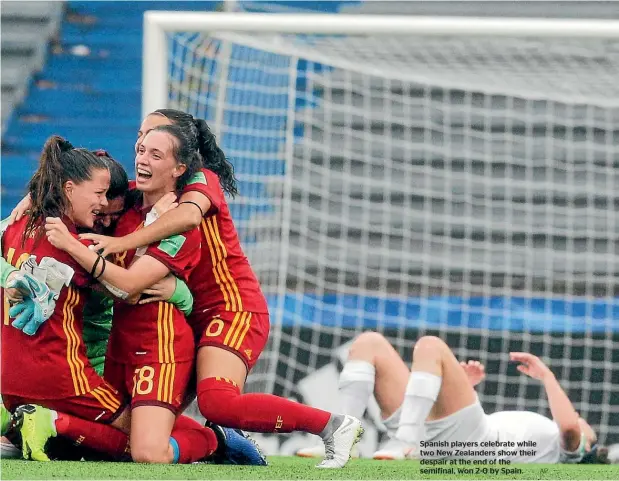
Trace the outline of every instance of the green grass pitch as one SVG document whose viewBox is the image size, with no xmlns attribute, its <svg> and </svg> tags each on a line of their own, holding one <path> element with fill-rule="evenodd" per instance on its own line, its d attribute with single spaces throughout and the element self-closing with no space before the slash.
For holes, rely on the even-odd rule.
<svg viewBox="0 0 619 481">
<path fill-rule="evenodd" d="M 21 479 L 56 479 L 60 478 L 77 480 L 122 479 L 163 479 L 167 480 L 186 479 L 215 480 L 219 479 L 254 480 L 291 480 L 295 479 L 312 480 L 337 480 L 341 479 L 356 480 L 468 479 L 489 480 L 507 479 L 538 480 L 619 480 L 619 465 L 609 466 L 581 465 L 514 465 L 507 468 L 520 470 L 516 473 L 492 474 L 473 474 L 469 475 L 457 474 L 421 474 L 420 469 L 428 467 L 412 461 L 397 461 L 393 462 L 354 459 L 342 470 L 320 470 L 313 467 L 318 460 L 275 456 L 269 458 L 270 463 L 269 467 L 248 467 L 204 465 L 142 465 L 129 463 L 65 462 L 56 461 L 47 463 L 13 460 L 2 460 L 0 476 L 2 480 Z"/>
</svg>

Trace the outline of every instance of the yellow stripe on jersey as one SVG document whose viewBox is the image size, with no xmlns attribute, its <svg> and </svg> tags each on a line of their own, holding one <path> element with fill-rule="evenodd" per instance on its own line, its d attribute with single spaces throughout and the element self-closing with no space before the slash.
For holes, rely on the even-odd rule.
<svg viewBox="0 0 619 481">
<path fill-rule="evenodd" d="M 74 322 L 75 324 L 74 309 L 79 302 L 79 295 L 75 289 L 69 287 L 67 296 L 63 308 L 63 330 L 67 339 L 67 352 L 66 356 L 69 366 L 76 395 L 80 395 L 85 394 L 90 391 L 87 379 L 84 370 L 84 364 L 79 358 L 79 354 L 80 339 L 75 329 Z"/>
<path fill-rule="evenodd" d="M 160 364 L 161 368 L 160 371 L 160 375 L 158 385 L 157 396 L 157 400 L 161 401 L 163 400 L 162 395 L 163 391 L 164 393 L 163 387 L 165 383 L 166 375 L 166 368 L 167 364 Z"/>
<path fill-rule="evenodd" d="M 106 399 L 110 406 L 114 408 L 114 412 L 120 408 L 121 404 L 120 400 L 118 400 L 116 394 L 112 393 L 108 388 L 102 385 L 92 390 L 97 392 L 105 399 Z"/>
<path fill-rule="evenodd" d="M 175 376 L 175 368 L 176 364 L 175 363 L 171 363 L 170 365 L 169 384 L 168 397 L 167 395 L 168 401 L 171 405 L 173 401 L 173 392 Z"/>
<path fill-rule="evenodd" d="M 245 325 L 235 347 L 236 350 L 239 350 L 246 335 L 250 327 L 252 313 L 248 313 L 248 315 L 245 320 Z"/>
<path fill-rule="evenodd" d="M 245 313 L 237 312 L 234 317 L 232 323 L 227 332 L 226 336 L 223 341 L 224 345 L 229 345 L 230 337 L 234 332 L 240 317 Z"/>
<path fill-rule="evenodd" d="M 169 347 L 169 362 L 173 363 L 175 362 L 174 343 L 175 334 L 174 327 L 174 315 L 175 309 L 172 304 L 168 304 L 169 308 L 168 322 L 169 328 L 169 339 L 168 343 Z"/>
<path fill-rule="evenodd" d="M 210 225 L 216 241 L 219 245 L 223 254 L 221 265 L 225 276 L 229 282 L 229 286 L 233 292 L 233 296 L 232 296 L 236 303 L 236 311 L 243 311 L 242 301 L 238 287 L 228 268 L 226 260 L 227 258 L 227 253 L 225 245 L 221 238 L 215 217 L 209 217 L 206 222 Z"/>
<path fill-rule="evenodd" d="M 211 238 L 210 232 L 205 220 L 202 220 L 202 227 L 209 250 L 213 267 L 212 270 L 215 280 L 219 287 L 225 302 L 226 306 L 226 310 L 229 311 L 231 306 L 229 297 L 227 287 L 222 280 L 219 272 L 218 257 L 219 252 L 217 251 Z"/>
<path fill-rule="evenodd" d="M 68 326 L 74 340 L 73 347 L 73 356 L 76 367 L 76 371 L 80 385 L 82 389 L 81 394 L 85 394 L 90 391 L 90 389 L 87 377 L 85 373 L 85 364 L 79 356 L 79 351 L 82 341 L 75 328 L 75 317 L 74 310 L 81 300 L 78 291 L 72 288 L 69 288 L 75 292 L 74 300 L 69 307 L 69 314 L 70 318 Z"/>
<path fill-rule="evenodd" d="M 4 310 L 3 317 L 4 325 L 9 325 L 10 323 L 10 318 L 9 314 L 10 304 L 7 298 L 5 296 L 3 300 L 4 304 Z M 10 265 L 11 264 L 15 253 L 15 249 L 13 248 L 9 248 L 7 252 L 6 262 L 7 261 Z"/>
<path fill-rule="evenodd" d="M 159 363 L 163 363 L 163 345 L 161 341 L 162 337 L 163 312 L 164 303 L 159 301 L 158 306 L 157 328 L 158 334 L 158 355 Z"/>
<path fill-rule="evenodd" d="M 107 409 L 112 413 L 115 413 L 121 405 L 114 400 L 114 402 L 110 402 L 108 395 L 104 395 L 104 393 L 95 388 L 90 393 L 98 400 L 101 405 Z"/>
</svg>

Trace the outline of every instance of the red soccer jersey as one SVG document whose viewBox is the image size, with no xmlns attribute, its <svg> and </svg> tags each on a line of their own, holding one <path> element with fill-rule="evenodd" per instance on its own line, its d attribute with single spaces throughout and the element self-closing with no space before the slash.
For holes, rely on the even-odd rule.
<svg viewBox="0 0 619 481">
<path fill-rule="evenodd" d="M 112 327 L 107 355 L 119 363 L 169 363 L 192 360 L 195 354 L 193 335 L 182 312 L 173 305 L 165 302 L 131 305 L 120 301 L 115 303 Z M 200 235 L 197 228 L 182 234 L 173 236 L 151 245 L 147 248 L 144 254 L 155 258 L 167 266 L 174 275 L 187 281 L 190 273 L 199 262 L 200 254 Z M 116 236 L 128 235 L 142 227 L 149 209 L 143 209 L 140 201 L 135 206 L 127 210 L 119 220 L 115 232 Z M 121 267 L 129 268 L 137 253 L 135 249 L 114 256 L 114 262 Z"/>
<path fill-rule="evenodd" d="M 75 272 L 69 286 L 62 289 L 51 317 L 42 325 L 34 336 L 29 336 L 11 326 L 12 319 L 8 316 L 8 302 L 3 300 L 2 347 L 1 361 L 2 365 L 1 381 L 2 394 L 11 395 L 34 399 L 59 399 L 87 394 L 101 384 L 102 380 L 90 365 L 82 338 L 83 319 L 82 314 L 84 299 L 87 294 L 86 288 L 91 285 L 91 277 L 70 255 L 52 246 L 44 235 L 36 243 L 33 237 L 28 238 L 22 247 L 22 236 L 28 219 L 24 218 L 9 227 L 3 235 L 2 250 L 3 257 L 14 266 L 18 267 L 31 255 L 35 255 L 38 264 L 45 257 L 51 257 L 73 268 Z M 68 219 L 63 220 L 73 235 L 77 236 L 75 227 Z"/>
<path fill-rule="evenodd" d="M 217 307 L 232 312 L 242 312 L 268 313 L 267 303 L 257 279 L 240 245 L 238 235 L 235 227 L 217 175 L 208 169 L 201 169 L 190 181 L 182 193 L 194 191 L 202 193 L 211 200 L 211 207 L 202 220 L 201 224 L 202 248 L 202 256 L 199 264 L 190 277 L 188 285 L 194 297 L 194 305 L 192 315 L 198 316 L 202 313 Z"/>
</svg>

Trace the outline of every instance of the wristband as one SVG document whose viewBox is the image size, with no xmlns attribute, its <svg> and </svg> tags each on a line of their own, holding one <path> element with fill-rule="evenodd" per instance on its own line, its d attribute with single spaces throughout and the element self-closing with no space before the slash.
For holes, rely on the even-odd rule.
<svg viewBox="0 0 619 481">
<path fill-rule="evenodd" d="M 1 258 L 1 264 L 0 285 L 1 287 L 6 288 L 6 284 L 8 276 L 12 273 L 17 271 L 18 270 L 11 265 L 3 258 Z"/>
<path fill-rule="evenodd" d="M 187 316 L 191 314 L 193 307 L 193 297 L 188 287 L 184 281 L 176 277 L 176 286 L 174 292 L 168 301 L 173 304 Z"/>
</svg>

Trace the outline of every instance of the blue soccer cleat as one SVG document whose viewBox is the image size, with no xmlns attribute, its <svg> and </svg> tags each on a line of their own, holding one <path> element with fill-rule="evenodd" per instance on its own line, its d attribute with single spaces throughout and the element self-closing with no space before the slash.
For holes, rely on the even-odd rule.
<svg viewBox="0 0 619 481">
<path fill-rule="evenodd" d="M 215 433 L 219 442 L 219 446 L 213 455 L 211 461 L 218 464 L 250 465 L 253 466 L 267 466 L 268 464 L 266 457 L 262 452 L 256 442 L 250 436 L 238 429 L 225 428 L 207 421 L 205 426 L 211 428 Z"/>
</svg>

